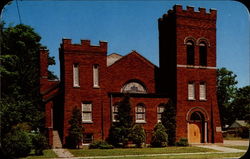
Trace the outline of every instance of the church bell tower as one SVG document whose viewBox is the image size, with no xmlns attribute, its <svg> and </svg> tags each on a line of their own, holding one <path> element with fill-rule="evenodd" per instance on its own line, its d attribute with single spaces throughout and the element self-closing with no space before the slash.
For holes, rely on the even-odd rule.
<svg viewBox="0 0 250 159">
<path fill-rule="evenodd" d="M 181 5 L 175 5 L 172 10 L 169 10 L 168 13 L 158 20 L 159 34 L 160 68 L 160 86 L 159 91 L 168 95 L 176 104 L 176 138 L 177 142 L 181 138 L 187 138 L 190 143 L 218 143 L 223 142 L 221 128 L 216 91 L 216 19 L 217 11 L 211 8 L 208 13 L 205 8 L 200 8 L 196 11 L 191 7 L 187 6 L 187 10 L 183 9 Z"/>
</svg>

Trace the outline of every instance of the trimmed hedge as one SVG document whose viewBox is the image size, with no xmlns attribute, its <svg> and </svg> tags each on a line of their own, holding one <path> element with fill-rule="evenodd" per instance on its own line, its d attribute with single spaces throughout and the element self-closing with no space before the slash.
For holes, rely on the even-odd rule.
<svg viewBox="0 0 250 159">
<path fill-rule="evenodd" d="M 176 141 L 176 146 L 188 146 L 189 145 L 188 140 L 187 138 L 181 138 L 177 143 Z"/>
<path fill-rule="evenodd" d="M 104 141 L 95 141 L 89 145 L 89 149 L 113 149 L 114 147 L 106 142 Z"/>
</svg>

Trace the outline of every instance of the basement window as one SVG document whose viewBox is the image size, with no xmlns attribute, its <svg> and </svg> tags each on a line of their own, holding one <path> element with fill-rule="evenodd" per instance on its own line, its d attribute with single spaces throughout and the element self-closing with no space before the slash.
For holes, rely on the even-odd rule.
<svg viewBox="0 0 250 159">
<path fill-rule="evenodd" d="M 88 144 L 93 142 L 93 134 L 91 133 L 85 133 L 87 134 L 83 134 L 83 144 Z"/>
</svg>

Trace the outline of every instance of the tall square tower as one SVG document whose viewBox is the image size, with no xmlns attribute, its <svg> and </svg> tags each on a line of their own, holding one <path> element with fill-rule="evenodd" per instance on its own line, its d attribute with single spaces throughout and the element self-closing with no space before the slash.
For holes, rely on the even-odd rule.
<svg viewBox="0 0 250 159">
<path fill-rule="evenodd" d="M 188 138 L 190 143 L 208 143 L 223 142 L 220 121 L 217 102 L 216 89 L 216 17 L 217 11 L 212 9 L 207 13 L 205 8 L 200 8 L 196 12 L 193 7 L 188 6 L 186 10 L 183 9 L 181 5 L 175 5 L 172 10 L 170 10 L 159 19 L 159 37 L 160 59 L 160 86 L 159 91 L 167 94 L 176 102 L 176 136 L 177 141 L 181 138 Z"/>
</svg>

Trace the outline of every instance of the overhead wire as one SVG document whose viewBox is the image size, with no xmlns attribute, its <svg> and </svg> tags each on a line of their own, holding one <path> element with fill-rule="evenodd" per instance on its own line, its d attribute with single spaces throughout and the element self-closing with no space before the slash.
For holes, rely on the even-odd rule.
<svg viewBox="0 0 250 159">
<path fill-rule="evenodd" d="M 19 18 L 20 24 L 22 24 L 22 22 L 19 8 L 18 1 L 16 0 L 16 4 Z"/>
</svg>

